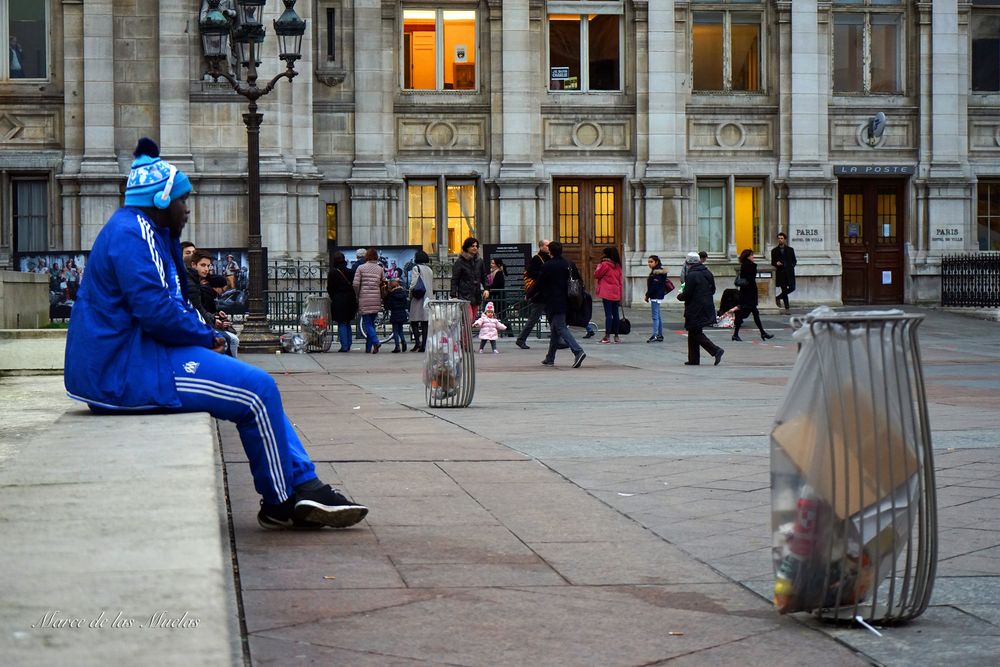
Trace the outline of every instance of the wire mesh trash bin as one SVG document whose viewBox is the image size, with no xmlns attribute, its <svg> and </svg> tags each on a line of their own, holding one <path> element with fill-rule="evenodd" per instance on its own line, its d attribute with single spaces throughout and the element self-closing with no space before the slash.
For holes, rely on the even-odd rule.
<svg viewBox="0 0 1000 667">
<path fill-rule="evenodd" d="M 825 620 L 900 623 L 919 616 L 927 607 L 933 586 L 937 554 L 937 525 L 933 458 L 917 335 L 922 316 L 897 311 L 837 312 L 823 306 L 794 321 L 800 350 L 771 434 L 772 521 L 775 607 L 782 613 L 808 611 Z"/>
<path fill-rule="evenodd" d="M 429 318 L 424 365 L 424 379 L 426 398 L 429 407 L 466 407 L 471 403 L 475 388 L 475 373 L 469 301 L 450 299 L 428 301 L 426 305 Z"/>
<path fill-rule="evenodd" d="M 300 318 L 301 334 L 307 343 L 307 352 L 328 352 L 332 344 L 333 336 L 330 319 L 330 297 L 323 295 L 308 295 Z"/>
</svg>

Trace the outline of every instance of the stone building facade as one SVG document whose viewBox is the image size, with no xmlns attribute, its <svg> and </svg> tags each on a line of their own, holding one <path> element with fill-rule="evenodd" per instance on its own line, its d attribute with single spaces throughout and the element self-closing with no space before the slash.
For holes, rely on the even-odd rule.
<svg viewBox="0 0 1000 667">
<path fill-rule="evenodd" d="M 686 252 L 705 249 L 716 275 L 731 276 L 742 248 L 754 248 L 762 271 L 778 231 L 786 231 L 799 259 L 797 302 L 841 304 L 934 302 L 939 298 L 940 258 L 952 252 L 1000 249 L 1000 5 L 989 0 L 299 0 L 294 9 L 309 22 L 297 79 L 281 82 L 261 103 L 262 235 L 271 257 L 316 258 L 333 246 L 418 244 L 444 259 L 471 233 L 486 243 L 533 243 L 541 237 L 562 239 L 569 255 L 588 270 L 606 245 L 619 246 L 626 265 L 627 299 L 642 299 L 649 253 L 678 269 Z M 86 250 L 121 197 L 132 149 L 140 136 L 154 136 L 164 156 L 190 173 L 195 189 L 188 235 L 201 247 L 239 247 L 247 243 L 245 100 L 205 76 L 198 31 L 199 0 L 0 0 L 0 26 L 20 42 L 0 63 L 0 267 L 14 266 L 19 255 L 39 251 Z M 262 80 L 280 68 L 270 22 L 284 6 L 269 2 Z M 871 123 L 880 111 L 887 120 L 880 133 Z"/>
</svg>

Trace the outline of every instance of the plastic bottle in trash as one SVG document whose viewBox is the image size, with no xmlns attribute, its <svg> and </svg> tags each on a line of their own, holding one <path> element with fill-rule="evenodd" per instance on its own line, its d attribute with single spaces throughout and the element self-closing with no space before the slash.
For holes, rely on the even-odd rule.
<svg viewBox="0 0 1000 667">
<path fill-rule="evenodd" d="M 805 564 L 813 554 L 817 533 L 819 502 L 811 488 L 806 484 L 802 489 L 802 493 L 797 503 L 793 533 L 777 571 L 774 589 L 774 603 L 780 613 L 794 612 L 798 595 L 801 594 L 804 583 L 802 577 Z"/>
</svg>

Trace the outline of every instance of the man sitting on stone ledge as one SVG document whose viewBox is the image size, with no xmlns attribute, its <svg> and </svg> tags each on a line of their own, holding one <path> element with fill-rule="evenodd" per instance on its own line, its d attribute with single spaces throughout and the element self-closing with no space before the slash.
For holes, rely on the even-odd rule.
<svg viewBox="0 0 1000 667">
<path fill-rule="evenodd" d="M 187 281 L 179 238 L 189 216 L 187 200 L 192 187 L 186 174 L 159 158 L 159 147 L 149 138 L 139 140 L 126 187 L 124 207 L 115 212 L 95 239 L 70 322 L 66 346 L 65 381 L 68 396 L 87 403 L 94 412 L 117 414 L 140 411 L 204 412 L 236 423 L 262 503 L 257 522 L 266 529 L 348 527 L 361 521 L 369 510 L 318 480 L 314 466 L 284 412 L 276 382 L 264 371 L 219 353 L 226 342 L 196 314 L 187 298 Z"/>
</svg>

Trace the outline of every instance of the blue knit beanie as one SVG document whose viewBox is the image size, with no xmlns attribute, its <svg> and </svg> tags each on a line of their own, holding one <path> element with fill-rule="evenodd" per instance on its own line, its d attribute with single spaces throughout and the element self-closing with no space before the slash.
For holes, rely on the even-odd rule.
<svg viewBox="0 0 1000 667">
<path fill-rule="evenodd" d="M 134 158 L 126 187 L 124 202 L 126 206 L 166 208 L 175 200 L 190 192 L 192 188 L 189 178 L 173 165 L 160 159 L 158 145 L 151 139 L 145 137 L 140 139 L 134 152 Z"/>
</svg>

